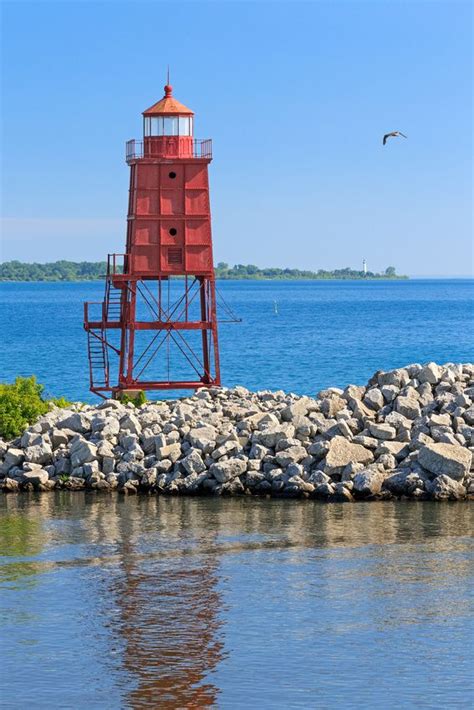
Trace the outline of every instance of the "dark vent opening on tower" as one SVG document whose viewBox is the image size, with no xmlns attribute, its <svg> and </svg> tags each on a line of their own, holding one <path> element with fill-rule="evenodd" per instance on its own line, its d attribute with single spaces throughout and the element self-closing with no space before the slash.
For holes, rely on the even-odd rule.
<svg viewBox="0 0 474 710">
<path fill-rule="evenodd" d="M 183 253 L 181 248 L 169 248 L 168 251 L 168 263 L 171 265 L 181 265 L 183 258 Z"/>
</svg>

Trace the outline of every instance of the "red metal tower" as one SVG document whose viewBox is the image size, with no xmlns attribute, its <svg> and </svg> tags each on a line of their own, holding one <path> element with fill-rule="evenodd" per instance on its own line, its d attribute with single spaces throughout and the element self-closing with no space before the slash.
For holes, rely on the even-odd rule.
<svg viewBox="0 0 474 710">
<path fill-rule="evenodd" d="M 215 285 L 212 248 L 208 169 L 212 156 L 212 140 L 194 140 L 193 133 L 194 112 L 173 98 L 171 85 L 166 84 L 164 97 L 144 112 L 144 136 L 142 141 L 131 140 L 126 143 L 126 160 L 130 168 L 130 183 L 126 247 L 125 254 L 108 255 L 104 302 L 84 304 L 84 326 L 87 332 L 91 390 L 103 397 L 123 391 L 189 389 L 220 384 Z"/>
</svg>

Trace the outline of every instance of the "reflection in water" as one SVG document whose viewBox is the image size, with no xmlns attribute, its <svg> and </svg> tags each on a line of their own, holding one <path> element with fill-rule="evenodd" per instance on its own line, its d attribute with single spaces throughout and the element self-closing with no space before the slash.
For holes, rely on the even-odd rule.
<svg viewBox="0 0 474 710">
<path fill-rule="evenodd" d="M 0 515 L 0 557 L 10 558 L 9 564 L 0 566 L 0 584 L 8 583 L 14 587 L 18 580 L 25 584 L 28 579 L 30 586 L 36 584 L 37 565 L 32 561 L 27 561 L 23 559 L 32 557 L 40 553 L 45 543 L 45 536 L 42 528 L 37 518 L 27 514 L 11 514 Z"/>
<path fill-rule="evenodd" d="M 57 675 L 65 652 L 76 670 L 75 682 L 92 687 L 93 698 L 119 696 L 122 706 L 136 708 L 194 708 L 221 705 L 242 707 L 241 694 L 251 704 L 312 706 L 316 692 L 323 705 L 350 705 L 356 696 L 362 705 L 384 704 L 384 683 L 398 681 L 397 698 L 413 704 L 435 691 L 440 704 L 465 699 L 468 670 L 464 651 L 469 637 L 469 604 L 471 577 L 468 538 L 472 531 L 473 509 L 468 503 L 439 504 L 394 502 L 331 506 L 312 501 L 232 500 L 110 497 L 60 491 L 50 495 L 3 496 L 0 500 L 1 553 L 0 586 L 5 609 L 15 604 L 15 626 L 4 626 L 3 646 L 6 698 L 27 701 L 23 678 L 26 673 L 46 706 L 52 686 L 66 699 L 68 674 Z M 60 647 L 48 645 L 48 660 L 55 669 L 55 685 L 43 683 L 33 654 L 23 640 L 21 669 L 14 661 L 18 644 L 16 633 L 23 623 L 28 630 L 28 645 L 45 644 L 62 623 L 66 631 Z M 78 584 L 84 623 L 80 639 L 68 631 L 68 621 L 78 608 Z M 365 660 L 348 682 L 333 672 L 360 657 Z M 46 590 L 56 605 L 30 607 Z M 442 677 L 436 670 L 448 662 L 451 673 Z M 38 595 L 29 594 L 28 579 L 37 585 Z M 91 664 L 98 669 L 92 679 L 86 669 Z M 87 652 L 85 668 L 78 663 Z M 377 672 L 376 690 L 370 681 Z"/>
<path fill-rule="evenodd" d="M 216 705 L 217 688 L 203 680 L 221 659 L 222 642 L 218 641 L 219 623 L 217 616 L 221 601 L 216 590 L 218 560 L 212 556 L 205 557 L 184 555 L 177 548 L 170 557 L 162 559 L 141 557 L 135 534 L 130 537 L 130 521 L 123 517 L 119 521 L 119 574 L 111 581 L 110 589 L 120 612 L 113 629 L 126 640 L 124 665 L 135 677 L 136 687 L 128 693 L 127 699 L 133 708 L 198 708 Z M 142 518 L 157 521 L 157 499 L 147 499 L 140 504 Z M 183 511 L 177 543 L 185 542 L 185 530 L 190 521 Z M 212 544 L 214 536 L 211 532 L 206 542 Z"/>
</svg>

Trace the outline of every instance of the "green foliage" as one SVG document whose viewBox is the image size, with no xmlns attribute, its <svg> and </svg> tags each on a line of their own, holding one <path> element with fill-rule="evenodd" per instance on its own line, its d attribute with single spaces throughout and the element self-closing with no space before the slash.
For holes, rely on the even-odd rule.
<svg viewBox="0 0 474 710">
<path fill-rule="evenodd" d="M 397 275 L 394 267 L 388 267 L 384 273 L 376 273 L 368 271 L 366 275 L 363 270 L 354 270 L 348 267 L 331 271 L 320 269 L 316 272 L 310 270 L 271 268 L 265 268 L 261 269 L 254 265 L 248 265 L 238 264 L 232 267 L 221 261 L 215 268 L 216 279 L 260 279 L 283 280 L 318 280 L 349 279 L 375 279 L 388 278 L 403 279 L 408 277 Z"/>
<path fill-rule="evenodd" d="M 41 394 L 44 387 L 36 382 L 36 378 L 34 376 L 27 378 L 18 377 L 13 384 L 0 384 L 0 435 L 8 439 L 18 436 L 32 421 L 48 411 L 49 407 L 48 403 L 42 399 Z"/>
<path fill-rule="evenodd" d="M 0 280 L 5 281 L 66 281 L 95 280 L 101 278 L 106 273 L 107 267 L 106 262 L 81 262 L 77 263 L 63 260 L 52 263 L 41 264 L 39 263 L 24 263 L 17 261 L 11 261 L 0 264 Z"/>
<path fill-rule="evenodd" d="M 126 404 L 131 403 L 137 407 L 137 408 L 141 406 L 147 402 L 146 396 L 144 390 L 139 390 L 136 395 L 131 395 L 124 393 L 119 395 L 119 399 L 122 404 Z"/>
<path fill-rule="evenodd" d="M 49 400 L 50 404 L 60 408 L 66 408 L 70 406 L 72 402 L 68 401 L 65 397 L 61 397 L 57 398 L 53 398 Z"/>
<path fill-rule="evenodd" d="M 366 272 L 346 268 L 329 271 L 321 269 L 317 271 L 283 268 L 260 268 L 252 264 L 248 265 L 238 264 L 231 267 L 226 262 L 219 262 L 215 268 L 216 279 L 257 279 L 298 280 L 305 279 L 309 280 L 318 279 L 373 279 L 386 278 L 403 279 L 408 277 L 396 275 L 395 268 L 390 266 L 382 273 Z M 61 261 L 43 264 L 35 263 L 30 264 L 17 261 L 11 261 L 0 264 L 0 281 L 71 281 L 96 280 L 101 278 L 106 274 L 106 262 L 77 262 Z"/>
<path fill-rule="evenodd" d="M 50 409 L 50 402 L 42 397 L 44 387 L 36 381 L 35 376 L 29 377 L 17 377 L 14 384 L 0 383 L 0 435 L 8 440 L 20 435 L 27 426 Z M 55 405 L 63 407 L 69 404 L 64 398 L 53 400 Z"/>
<path fill-rule="evenodd" d="M 71 474 L 64 473 L 60 474 L 59 479 L 62 482 L 66 482 L 70 479 L 70 475 Z"/>
</svg>

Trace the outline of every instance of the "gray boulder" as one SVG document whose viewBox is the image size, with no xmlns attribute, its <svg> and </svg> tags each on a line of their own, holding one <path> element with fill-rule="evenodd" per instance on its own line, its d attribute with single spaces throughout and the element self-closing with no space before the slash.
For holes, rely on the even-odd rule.
<svg viewBox="0 0 474 710">
<path fill-rule="evenodd" d="M 49 480 L 49 476 L 46 470 L 40 469 L 35 469 L 32 471 L 28 471 L 23 473 L 21 480 L 21 484 L 31 483 L 35 487 L 41 484 L 45 484 Z"/>
<path fill-rule="evenodd" d="M 11 448 L 6 452 L 4 462 L 0 468 L 0 472 L 4 473 L 8 473 L 10 469 L 16 466 L 20 466 L 24 459 L 24 453 L 22 449 Z"/>
<path fill-rule="evenodd" d="M 174 463 L 180 458 L 181 454 L 181 445 L 178 443 L 173 443 L 160 448 L 156 449 L 156 456 L 157 460 L 164 460 L 168 459 Z"/>
<path fill-rule="evenodd" d="M 340 436 L 336 436 L 330 442 L 329 449 L 325 461 L 325 472 L 330 473 L 342 472 L 346 465 L 353 462 L 357 462 L 366 464 L 372 461 L 374 457 L 372 452 L 359 444 L 352 443 Z"/>
<path fill-rule="evenodd" d="M 388 424 L 382 423 L 369 422 L 368 427 L 370 432 L 372 436 L 378 439 L 385 440 L 391 440 L 395 439 L 396 435 L 396 429 Z"/>
<path fill-rule="evenodd" d="M 286 449 L 279 452 L 276 456 L 276 460 L 278 464 L 284 468 L 285 467 L 292 463 L 297 463 L 306 457 L 307 453 L 305 448 L 301 446 L 291 446 Z"/>
<path fill-rule="evenodd" d="M 139 435 L 142 429 L 138 418 L 132 413 L 124 415 L 120 421 L 120 429 L 123 431 L 127 431 L 133 434 Z"/>
<path fill-rule="evenodd" d="M 225 483 L 241 475 L 246 472 L 247 466 L 246 462 L 242 459 L 232 458 L 229 460 L 212 464 L 209 469 L 209 474 L 213 477 L 220 483 Z"/>
<path fill-rule="evenodd" d="M 301 398 L 285 408 L 281 411 L 281 416 L 283 421 L 291 422 L 294 417 L 301 415 L 306 415 L 311 401 L 308 397 L 303 397 Z"/>
<path fill-rule="evenodd" d="M 427 470 L 436 475 L 443 475 L 455 480 L 461 481 L 469 472 L 472 460 L 472 452 L 461 446 L 443 443 L 436 443 L 426 445 L 421 447 L 418 453 L 418 462 Z"/>
<path fill-rule="evenodd" d="M 398 412 L 410 420 L 415 419 L 420 416 L 421 412 L 420 407 L 418 402 L 415 398 L 411 397 L 403 396 L 399 396 L 396 400 L 395 405 L 397 413 Z"/>
<path fill-rule="evenodd" d="M 420 383 L 428 383 L 434 385 L 440 381 L 441 377 L 441 369 L 436 363 L 432 362 L 425 366 L 417 373 L 416 377 Z"/>
<path fill-rule="evenodd" d="M 461 483 L 446 475 L 438 475 L 427 487 L 427 488 L 431 496 L 434 500 L 463 500 L 466 496 L 466 488 Z"/>
<path fill-rule="evenodd" d="M 71 454 L 71 464 L 73 469 L 80 467 L 85 463 L 95 460 L 97 457 L 97 447 L 90 442 L 78 439 L 71 446 L 70 452 Z"/>
<path fill-rule="evenodd" d="M 363 399 L 364 404 L 371 409 L 376 411 L 382 408 L 385 403 L 383 395 L 379 388 L 370 388 L 366 393 Z"/>
<path fill-rule="evenodd" d="M 42 441 L 41 443 L 26 448 L 25 453 L 25 460 L 32 463 L 41 464 L 50 463 L 52 456 L 52 448 L 50 444 L 46 442 Z"/>
<path fill-rule="evenodd" d="M 425 482 L 418 473 L 406 469 L 406 470 L 397 471 L 383 480 L 383 488 L 389 491 L 396 496 L 402 496 L 400 495 L 411 496 L 416 489 L 424 490 Z"/>
<path fill-rule="evenodd" d="M 356 494 L 363 497 L 374 496 L 380 494 L 385 477 L 383 473 L 377 470 L 366 469 L 355 475 L 353 479 L 353 489 Z"/>
<path fill-rule="evenodd" d="M 195 474 L 197 475 L 206 470 L 206 466 L 198 450 L 194 449 L 184 458 L 182 459 L 181 463 L 188 475 Z"/>
<path fill-rule="evenodd" d="M 68 429 L 73 431 L 77 433 L 83 434 L 91 430 L 91 424 L 89 418 L 85 415 L 78 412 L 71 414 L 58 422 L 56 426 L 59 429 Z"/>
</svg>

